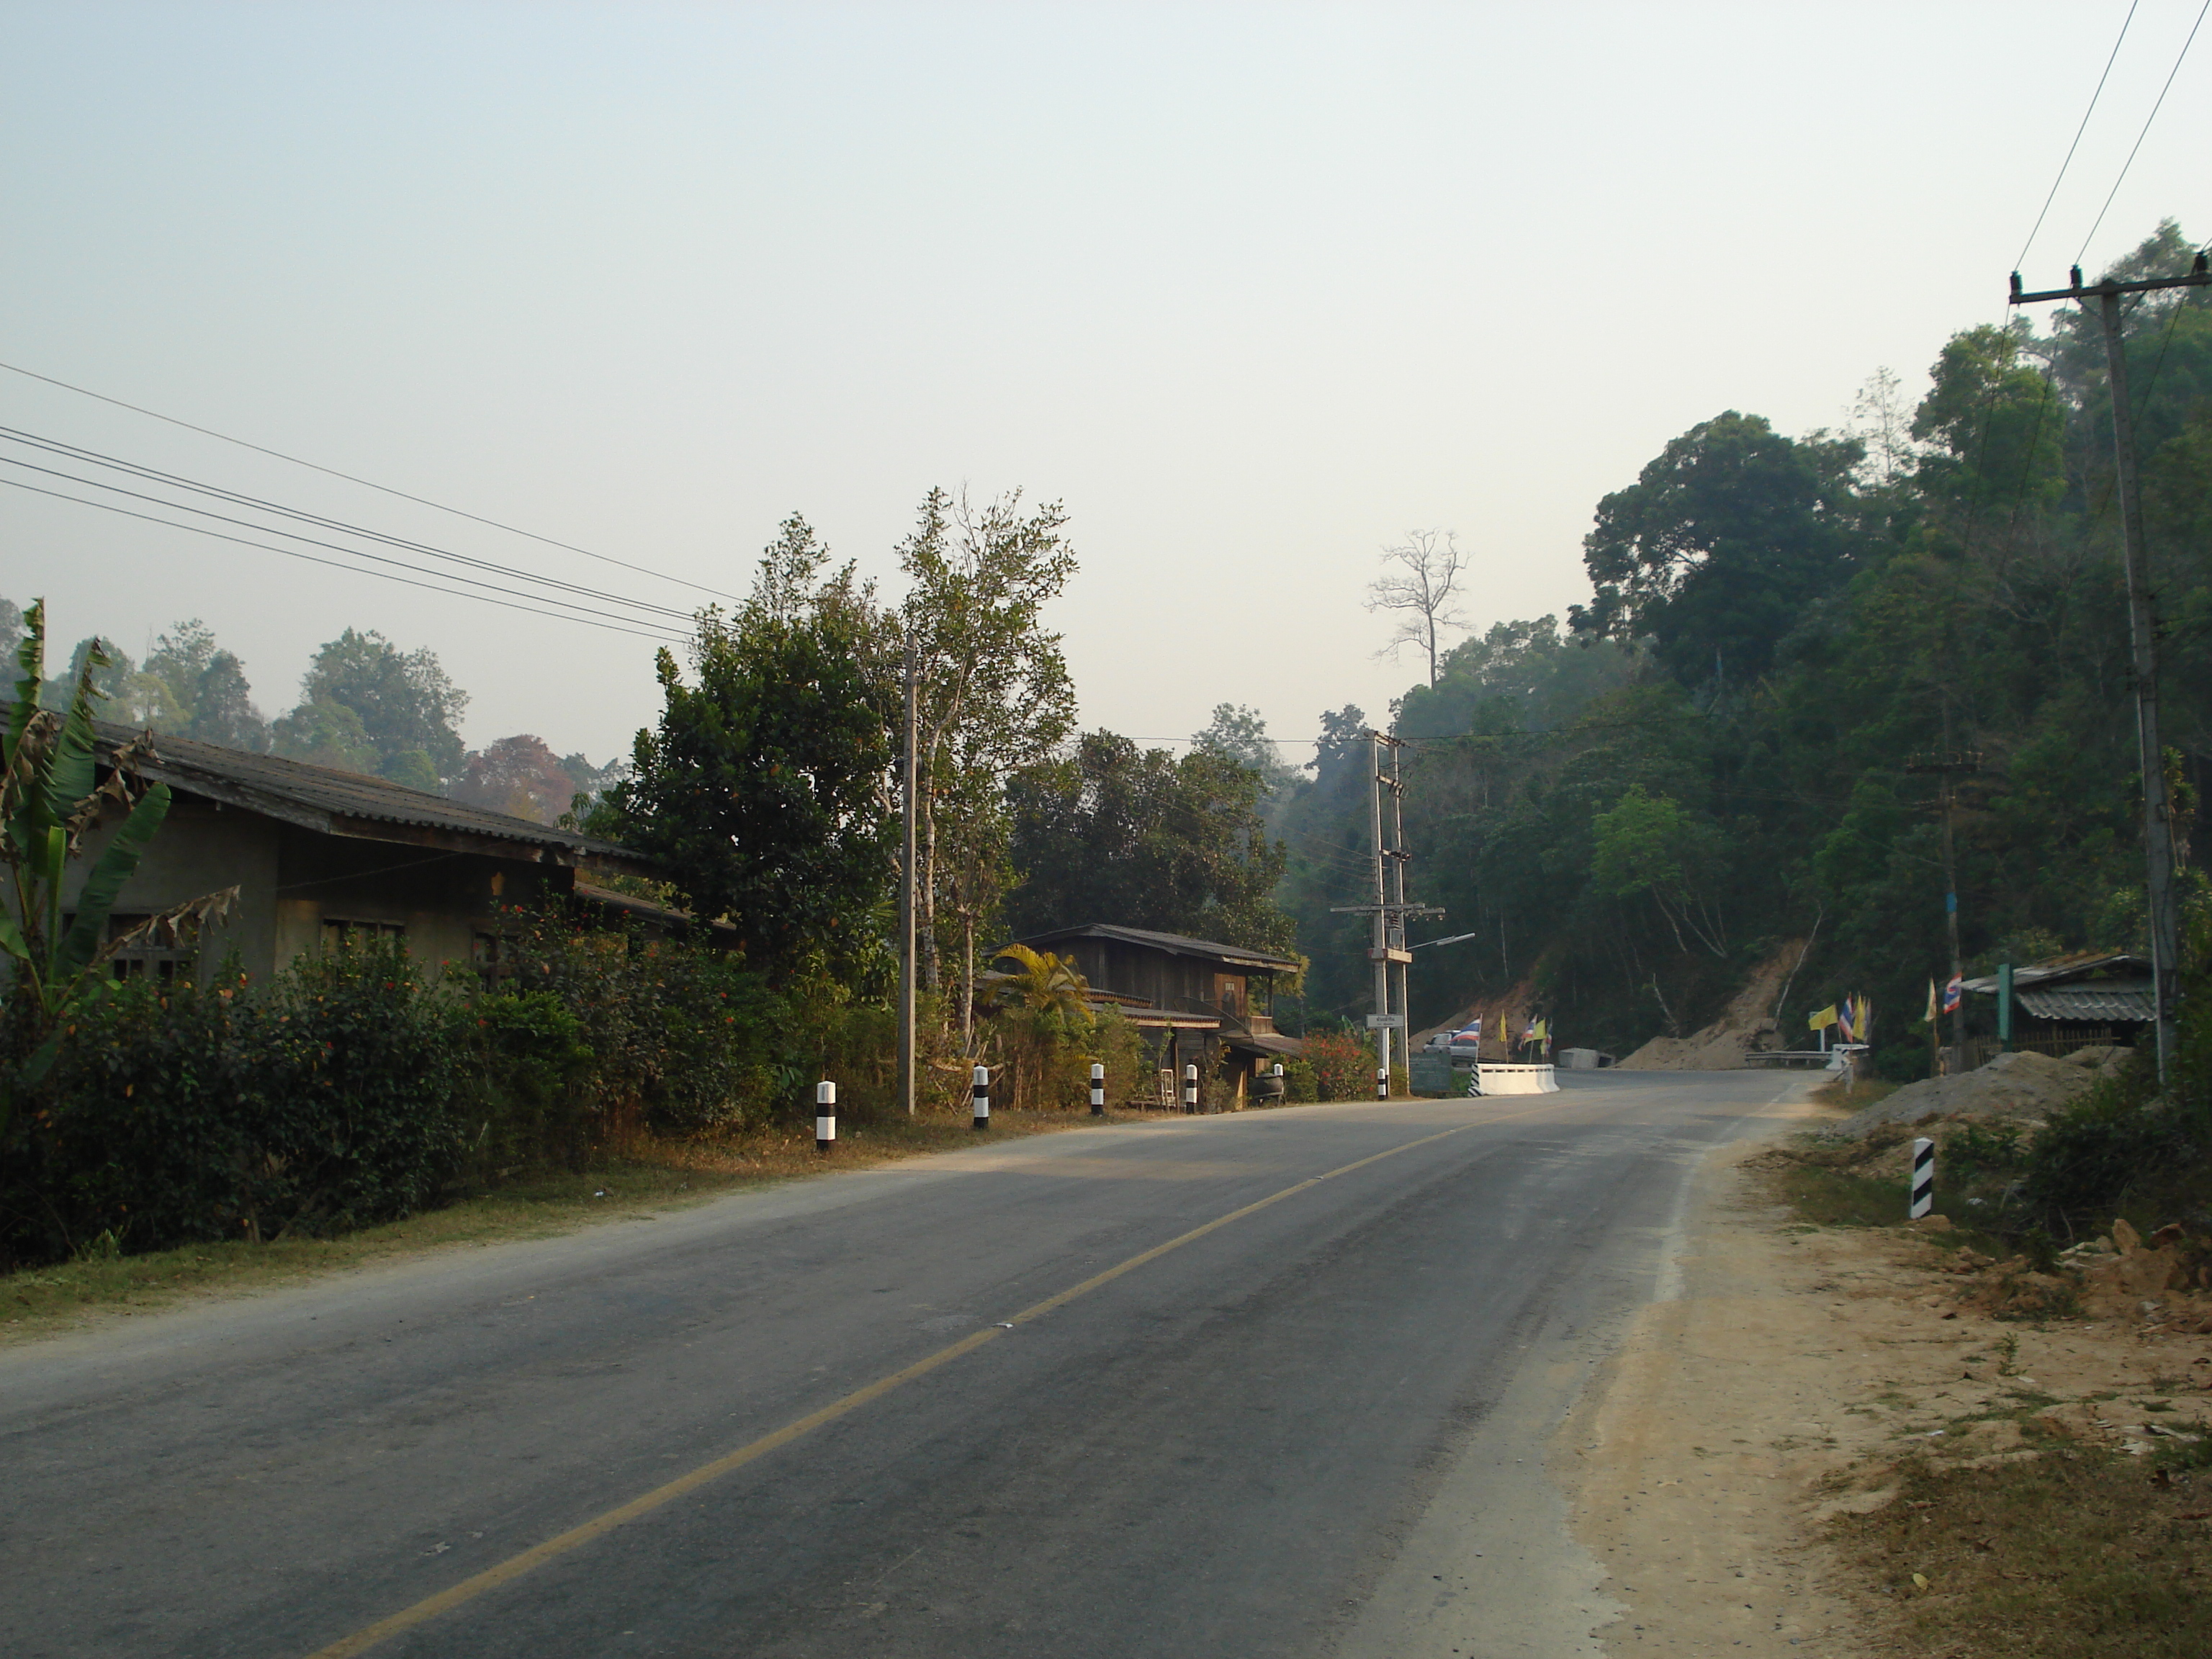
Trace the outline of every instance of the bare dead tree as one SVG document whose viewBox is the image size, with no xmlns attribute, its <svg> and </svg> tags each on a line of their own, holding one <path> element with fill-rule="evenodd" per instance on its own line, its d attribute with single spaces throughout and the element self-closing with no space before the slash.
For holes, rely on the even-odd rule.
<svg viewBox="0 0 2212 1659">
<path fill-rule="evenodd" d="M 1460 578 L 1468 564 L 1468 556 L 1457 548 L 1455 532 L 1429 530 L 1408 532 L 1407 543 L 1382 549 L 1385 573 L 1370 584 L 1367 609 L 1397 613 L 1393 635 L 1375 655 L 1394 655 L 1405 644 L 1418 646 L 1427 654 L 1431 687 L 1437 683 L 1441 630 L 1463 627 L 1467 624 L 1452 604 Z"/>
</svg>

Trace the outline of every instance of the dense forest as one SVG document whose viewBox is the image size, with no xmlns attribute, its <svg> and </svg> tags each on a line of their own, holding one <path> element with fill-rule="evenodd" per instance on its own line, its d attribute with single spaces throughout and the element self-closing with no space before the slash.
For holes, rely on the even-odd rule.
<svg viewBox="0 0 2212 1659">
<path fill-rule="evenodd" d="M 1916 753 L 1978 751 L 1955 809 L 1960 923 L 1969 974 L 2084 947 L 2144 947 L 2140 803 L 2105 355 L 2095 320 L 2069 308 L 1960 332 L 1942 347 L 1916 408 L 1886 373 L 1863 392 L 1850 428 L 1788 437 L 1757 415 L 1727 410 L 1686 431 L 1598 507 L 1583 549 L 1593 597 L 1559 617 L 1498 623 L 1452 647 L 1380 724 L 1403 738 L 1415 894 L 1449 912 L 1412 936 L 1478 935 L 1419 955 L 1413 991 L 1416 1024 L 1521 987 L 1565 1039 L 1620 1051 L 1711 1018 L 1754 961 L 1785 938 L 1814 941 L 1783 1014 L 1784 1032 L 1845 991 L 1873 998 L 1878 1065 L 1897 1078 L 1927 1069 L 1926 985 L 1949 972 L 1936 779 L 1907 769 Z M 2130 376 L 2163 653 L 2164 734 L 2185 839 L 2212 745 L 2212 296 L 2194 288 L 2133 297 L 2126 318 Z M 1307 1005 L 1318 1013 L 1357 1013 L 1369 994 L 1358 921 L 1327 911 L 1362 890 L 1368 715 L 1349 707 L 1326 715 L 1313 775 L 1283 788 L 1273 817 L 1289 853 L 1281 895 L 1310 958 Z M 2109 273 L 2123 280 L 2186 271 L 2196 250 L 2170 221 Z M 2188 871 L 2187 904 L 2202 908 L 2203 878 Z"/>
</svg>

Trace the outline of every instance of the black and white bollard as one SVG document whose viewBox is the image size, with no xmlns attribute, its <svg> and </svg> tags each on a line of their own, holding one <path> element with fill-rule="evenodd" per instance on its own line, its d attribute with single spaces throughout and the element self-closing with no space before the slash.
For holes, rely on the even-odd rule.
<svg viewBox="0 0 2212 1659">
<path fill-rule="evenodd" d="M 834 1081 L 823 1080 L 817 1083 L 815 1121 L 817 1152 L 826 1154 L 833 1151 L 836 1139 L 836 1086 Z"/>
<path fill-rule="evenodd" d="M 990 1113 L 989 1086 L 989 1069 L 979 1064 L 974 1067 L 972 1074 L 973 1128 L 977 1131 L 988 1130 Z"/>
<path fill-rule="evenodd" d="M 1389 1079 L 1387 1067 L 1378 1066 L 1376 1074 L 1376 1096 L 1378 1100 L 1387 1100 L 1389 1097 Z"/>
<path fill-rule="evenodd" d="M 1913 1141 L 1911 1182 L 1908 1218 L 1917 1220 L 1932 1212 L 1936 1143 L 1930 1139 L 1918 1138 Z"/>
<path fill-rule="evenodd" d="M 1481 1097 L 1482 1092 L 1480 1083 L 1480 1067 L 1479 1060 L 1469 1068 L 1467 1093 L 1469 1097 Z"/>
<path fill-rule="evenodd" d="M 1103 1117 L 1105 1114 L 1105 1069 L 1103 1063 L 1094 1062 L 1090 1066 L 1090 1100 L 1091 1115 Z"/>
<path fill-rule="evenodd" d="M 1187 1115 L 1195 1115 L 1199 1109 L 1198 1066 L 1194 1063 L 1185 1065 L 1183 1075 L 1183 1104 Z"/>
</svg>

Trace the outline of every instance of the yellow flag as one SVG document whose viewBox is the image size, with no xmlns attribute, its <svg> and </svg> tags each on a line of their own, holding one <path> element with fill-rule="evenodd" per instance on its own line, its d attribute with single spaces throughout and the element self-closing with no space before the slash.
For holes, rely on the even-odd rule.
<svg viewBox="0 0 2212 1659">
<path fill-rule="evenodd" d="M 1936 988 L 1931 977 L 1928 983 L 1928 994 L 1924 1019 L 1932 1025 L 1938 1018 L 1938 1006 Z"/>
<path fill-rule="evenodd" d="M 1838 1023 L 1837 1007 L 1832 1005 L 1811 1013 L 1808 1021 L 1808 1030 L 1818 1030 L 1834 1027 Z"/>
</svg>

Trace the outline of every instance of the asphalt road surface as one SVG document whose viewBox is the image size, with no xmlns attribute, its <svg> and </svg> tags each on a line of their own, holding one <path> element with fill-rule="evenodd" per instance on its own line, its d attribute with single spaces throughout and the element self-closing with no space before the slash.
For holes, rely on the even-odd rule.
<svg viewBox="0 0 2212 1659">
<path fill-rule="evenodd" d="M 0 1650 L 15 1659 L 131 1656 L 1206 1656 L 1206 1659 L 1573 1654 L 1607 1604 L 1541 1468 L 1542 1444 L 1628 1315 L 1662 1289 L 1690 1172 L 1712 1146 L 1769 1128 L 1789 1079 L 1745 1073 L 1570 1075 L 1553 1097 L 1343 1105 L 1107 1126 L 761 1191 L 560 1239 L 460 1252 L 269 1295 L 132 1320 L 0 1354 Z"/>
</svg>

